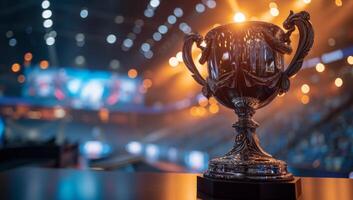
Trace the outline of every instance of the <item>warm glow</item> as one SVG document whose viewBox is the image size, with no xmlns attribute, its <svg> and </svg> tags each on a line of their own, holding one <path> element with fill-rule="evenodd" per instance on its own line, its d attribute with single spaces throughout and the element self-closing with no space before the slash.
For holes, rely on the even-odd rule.
<svg viewBox="0 0 353 200">
<path fill-rule="evenodd" d="M 304 3 L 307 4 L 311 3 L 311 0 L 303 0 Z"/>
<path fill-rule="evenodd" d="M 183 62 L 182 52 L 180 50 L 176 55 L 176 57 L 178 61 L 179 62 Z"/>
<path fill-rule="evenodd" d="M 213 97 L 210 97 L 209 99 L 209 103 L 212 104 L 217 104 L 217 100 Z"/>
<path fill-rule="evenodd" d="M 209 107 L 209 112 L 213 114 L 220 112 L 219 111 L 219 106 L 216 104 L 211 104 Z"/>
<path fill-rule="evenodd" d="M 101 108 L 99 111 L 98 115 L 101 121 L 105 122 L 109 121 L 109 110 L 105 108 Z"/>
<path fill-rule="evenodd" d="M 145 79 L 143 82 L 144 89 L 145 88 L 150 88 L 152 85 L 152 80 L 150 79 Z"/>
<path fill-rule="evenodd" d="M 301 89 L 302 93 L 306 94 L 309 93 L 310 89 L 310 86 L 306 84 L 303 84 L 301 87 Z"/>
<path fill-rule="evenodd" d="M 47 69 L 49 65 L 49 62 L 46 60 L 42 60 L 39 64 L 40 68 L 43 69 Z"/>
<path fill-rule="evenodd" d="M 307 95 L 303 95 L 301 98 L 301 102 L 304 104 L 308 104 L 310 100 L 309 96 Z"/>
<path fill-rule="evenodd" d="M 241 12 L 237 12 L 233 17 L 233 21 L 237 23 L 240 23 L 245 21 L 246 19 L 245 15 Z"/>
<path fill-rule="evenodd" d="M 348 64 L 353 65 L 353 56 L 348 56 L 347 59 Z"/>
<path fill-rule="evenodd" d="M 207 113 L 207 110 L 203 107 L 193 106 L 190 110 L 190 114 L 195 117 L 196 116 L 202 117 L 203 116 Z"/>
<path fill-rule="evenodd" d="M 20 75 L 17 77 L 17 81 L 20 83 L 24 83 L 25 81 L 25 76 L 24 75 Z"/>
<path fill-rule="evenodd" d="M 282 97 L 286 94 L 284 93 L 276 95 L 279 97 Z"/>
<path fill-rule="evenodd" d="M 221 25 L 217 23 L 213 25 L 212 28 L 215 28 Z"/>
<path fill-rule="evenodd" d="M 318 63 L 315 68 L 317 72 L 322 72 L 326 69 L 325 68 L 324 64 L 320 63 Z"/>
<path fill-rule="evenodd" d="M 339 7 L 342 6 L 343 4 L 342 0 L 335 0 L 336 7 L 337 6 Z"/>
<path fill-rule="evenodd" d="M 176 67 L 179 63 L 178 59 L 175 57 L 171 57 L 169 60 L 169 65 L 172 67 Z"/>
<path fill-rule="evenodd" d="M 337 87 L 341 87 L 343 84 L 343 80 L 340 78 L 336 78 L 335 80 L 335 84 Z"/>
<path fill-rule="evenodd" d="M 14 63 L 11 68 L 12 71 L 16 73 L 17 72 L 19 72 L 21 67 L 20 64 L 16 63 Z"/>
<path fill-rule="evenodd" d="M 132 78 L 133 79 L 137 77 L 138 73 L 136 69 L 130 69 L 128 72 L 129 79 L 130 78 Z"/>
<path fill-rule="evenodd" d="M 33 57 L 32 53 L 29 52 L 24 55 L 24 60 L 27 61 L 31 61 Z"/>
<path fill-rule="evenodd" d="M 197 110 L 196 111 L 198 116 L 204 116 L 206 114 L 207 110 L 203 107 L 197 107 Z"/>
<path fill-rule="evenodd" d="M 205 107 L 208 105 L 208 99 L 204 97 L 203 98 L 199 98 L 198 102 L 200 106 Z"/>
<path fill-rule="evenodd" d="M 193 106 L 195 107 L 191 107 L 190 110 L 190 114 L 193 116 L 197 116 L 197 107 Z"/>
<path fill-rule="evenodd" d="M 270 14 L 273 16 L 278 16 L 279 15 L 279 11 L 278 8 L 271 8 L 270 10 Z"/>
<path fill-rule="evenodd" d="M 277 4 L 274 2 L 270 2 L 269 4 L 269 8 L 277 8 Z"/>
<path fill-rule="evenodd" d="M 66 116 L 66 112 L 63 108 L 59 107 L 58 107 L 54 108 L 54 109 L 53 113 L 56 118 L 64 118 Z"/>
</svg>

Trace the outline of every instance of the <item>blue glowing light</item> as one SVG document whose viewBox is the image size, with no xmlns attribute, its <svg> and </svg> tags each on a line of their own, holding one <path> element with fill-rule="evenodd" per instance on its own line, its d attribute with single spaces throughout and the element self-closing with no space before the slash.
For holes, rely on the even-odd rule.
<svg viewBox="0 0 353 200">
<path fill-rule="evenodd" d="M 191 169 L 196 170 L 201 170 L 205 169 L 206 165 L 206 164 L 208 161 L 207 155 L 202 152 L 198 151 L 192 151 L 187 155 L 186 159 L 186 163 Z"/>
<path fill-rule="evenodd" d="M 81 147 L 81 153 L 88 158 L 93 159 L 101 158 L 107 156 L 111 153 L 112 149 L 110 145 L 102 142 L 100 141 L 86 141 Z"/>
<path fill-rule="evenodd" d="M 156 160 L 158 158 L 159 154 L 159 149 L 156 145 L 152 144 L 149 144 L 147 145 L 145 150 L 147 159 L 152 160 Z"/>
<path fill-rule="evenodd" d="M 140 154 L 142 151 L 142 147 L 141 143 L 135 141 L 131 141 L 133 142 L 129 142 L 126 146 L 126 149 L 129 153 L 134 154 Z"/>
</svg>

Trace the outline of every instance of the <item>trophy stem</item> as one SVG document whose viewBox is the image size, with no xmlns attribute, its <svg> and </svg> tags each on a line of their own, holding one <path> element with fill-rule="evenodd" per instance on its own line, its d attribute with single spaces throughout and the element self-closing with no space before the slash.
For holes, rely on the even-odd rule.
<svg viewBox="0 0 353 200">
<path fill-rule="evenodd" d="M 258 103 L 256 99 L 250 98 L 238 98 L 233 100 L 235 107 L 235 112 L 238 116 L 238 120 L 233 126 L 236 131 L 235 142 L 232 150 L 225 155 L 233 155 L 231 154 L 238 155 L 242 160 L 257 159 L 261 159 L 261 157 L 269 158 L 273 157 L 264 151 L 261 147 L 257 136 L 255 130 L 260 125 L 251 118 L 255 113 L 254 106 Z"/>
<path fill-rule="evenodd" d="M 255 109 L 258 104 L 258 100 L 250 97 L 241 97 L 233 99 L 233 103 L 235 108 L 235 112 L 238 116 L 238 121 L 233 126 L 236 131 L 235 142 L 233 148 L 223 157 L 212 159 L 209 163 L 208 169 L 204 174 L 206 177 L 222 179 L 235 179 L 257 181 L 288 181 L 293 180 L 293 175 L 287 172 L 287 164 L 283 161 L 276 159 L 262 149 L 255 131 L 259 125 L 252 118 L 255 112 Z"/>
</svg>

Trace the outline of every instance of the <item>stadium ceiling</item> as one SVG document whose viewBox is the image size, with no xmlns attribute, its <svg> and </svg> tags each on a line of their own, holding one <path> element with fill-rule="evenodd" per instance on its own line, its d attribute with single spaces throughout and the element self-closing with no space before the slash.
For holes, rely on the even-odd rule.
<svg viewBox="0 0 353 200">
<path fill-rule="evenodd" d="M 22 62 L 24 54 L 31 51 L 33 57 L 32 64 L 37 64 L 42 60 L 49 60 L 50 66 L 69 67 L 108 70 L 124 73 L 133 68 L 143 71 L 154 69 L 163 65 L 160 63 L 168 63 L 169 58 L 180 51 L 184 35 L 190 32 L 197 32 L 204 33 L 216 24 L 231 23 L 234 13 L 239 11 L 244 12 L 248 19 L 262 19 L 269 11 L 269 1 L 258 1 L 255 6 L 254 1 L 238 0 L 187 0 L 128 0 L 87 1 L 81 0 L 74 1 L 70 0 L 55 1 L 51 0 L 37 1 L 1 0 L 0 5 L 0 65 L 3 72 L 10 72 L 11 65 L 15 62 Z M 304 9 L 310 11 L 317 36 L 313 54 L 318 55 L 324 52 L 339 48 L 345 48 L 347 42 L 353 39 L 352 17 L 350 13 L 353 6 L 352 2 L 346 2 L 341 6 L 337 6 L 334 1 L 313 1 L 309 4 L 303 3 L 309 1 L 297 0 L 276 1 L 279 11 L 278 16 L 266 19 L 280 25 L 286 17 L 290 9 L 297 11 Z"/>
</svg>

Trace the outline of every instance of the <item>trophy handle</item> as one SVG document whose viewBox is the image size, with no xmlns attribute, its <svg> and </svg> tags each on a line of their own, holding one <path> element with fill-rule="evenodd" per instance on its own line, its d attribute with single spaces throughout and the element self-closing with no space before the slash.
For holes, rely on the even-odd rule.
<svg viewBox="0 0 353 200">
<path fill-rule="evenodd" d="M 184 62 L 187 67 L 192 74 L 192 76 L 196 82 L 203 86 L 202 92 L 206 97 L 210 97 L 211 95 L 210 91 L 209 91 L 207 82 L 201 75 L 195 65 L 192 56 L 192 47 L 193 43 L 196 43 L 197 47 L 201 49 L 202 51 L 202 55 L 199 61 L 202 65 L 206 62 L 207 58 L 207 47 L 200 46 L 203 40 L 203 37 L 199 34 L 190 34 L 185 37 L 185 39 L 182 52 Z"/>
<path fill-rule="evenodd" d="M 294 56 L 288 67 L 284 72 L 282 76 L 281 89 L 280 93 L 284 93 L 284 92 L 288 91 L 290 85 L 289 78 L 294 76 L 302 67 L 304 57 L 306 56 L 313 45 L 314 39 L 314 33 L 313 28 L 310 22 L 310 16 L 308 12 L 304 11 L 299 12 L 294 14 L 291 10 L 290 13 L 286 20 L 284 21 L 283 26 L 288 31 L 284 34 L 283 41 L 290 45 L 290 39 L 291 33 L 295 30 L 295 26 L 298 28 L 300 36 L 299 40 L 298 47 Z"/>
</svg>

